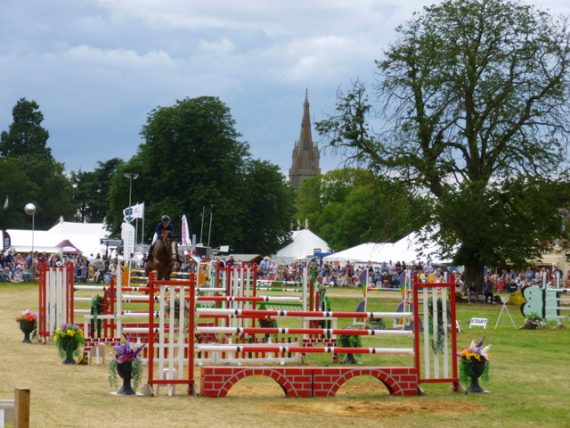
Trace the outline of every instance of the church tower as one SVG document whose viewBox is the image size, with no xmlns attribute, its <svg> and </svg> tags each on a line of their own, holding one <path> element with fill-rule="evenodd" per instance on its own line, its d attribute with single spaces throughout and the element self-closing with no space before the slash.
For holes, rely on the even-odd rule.
<svg viewBox="0 0 570 428">
<path fill-rule="evenodd" d="M 318 148 L 313 143 L 312 139 L 310 115 L 308 97 L 308 91 L 306 90 L 305 96 L 303 116 L 302 120 L 299 140 L 295 144 L 292 156 L 292 165 L 289 172 L 289 179 L 293 188 L 297 191 L 303 181 L 307 178 L 315 176 L 320 174 L 320 153 Z"/>
</svg>

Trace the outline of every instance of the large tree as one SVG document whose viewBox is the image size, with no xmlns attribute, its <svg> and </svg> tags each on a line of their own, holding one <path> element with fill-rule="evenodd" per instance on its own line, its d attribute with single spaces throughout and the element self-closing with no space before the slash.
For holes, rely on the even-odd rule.
<svg viewBox="0 0 570 428">
<path fill-rule="evenodd" d="M 77 207 L 77 212 L 76 217 L 79 222 L 103 222 L 109 207 L 108 198 L 112 178 L 119 168 L 123 163 L 122 159 L 114 158 L 104 162 L 98 161 L 98 167 L 93 171 L 84 171 L 72 172 L 70 178 L 73 188 L 73 199 Z"/>
<path fill-rule="evenodd" d="M 413 231 L 427 219 L 423 216 L 425 203 L 421 198 L 413 197 L 402 183 L 393 183 L 366 170 L 346 168 L 328 172 L 328 173 L 305 180 L 302 184 L 298 195 L 298 212 L 296 216 L 302 224 L 306 218 L 312 229 L 336 250 L 341 250 L 365 242 L 392 242 Z"/>
<path fill-rule="evenodd" d="M 35 226 L 41 229 L 52 227 L 60 217 L 71 218 L 74 211 L 71 195 L 71 186 L 64 174 L 64 166 L 54 159 L 47 144 L 49 133 L 42 125 L 43 116 L 37 103 L 21 98 L 12 110 L 13 122 L 10 126 L 8 131 L 0 133 L 0 160 L 4 166 L 0 168 L 0 180 L 10 201 L 7 210 L 3 215 L 7 219 L 3 227 L 22 228 L 29 227 L 29 221 L 21 214 L 27 201 L 36 203 Z"/>
<path fill-rule="evenodd" d="M 561 231 L 553 225 L 560 224 L 557 208 L 568 205 L 568 195 L 556 193 L 556 180 L 566 179 L 563 170 L 568 139 L 570 36 L 566 19 L 556 19 L 532 6 L 504 0 L 450 0 L 426 8 L 397 29 L 400 37 L 377 62 L 379 79 L 377 88 L 387 129 L 380 133 L 373 133 L 366 117 L 372 110 L 362 84 L 358 83 L 346 94 L 341 94 L 337 107 L 339 113 L 318 124 L 319 131 L 330 136 L 332 145 L 345 148 L 353 156 L 427 191 L 434 199 L 433 222 L 440 226 L 437 236 L 449 251 L 458 244 L 457 261 L 465 265 L 467 283 L 480 287 L 484 265 L 505 263 L 535 256 L 540 252 L 542 243 Z"/>
<path fill-rule="evenodd" d="M 289 223 L 280 217 L 286 213 L 290 214 L 290 193 L 284 188 L 285 182 L 276 178 L 275 171 L 270 165 L 251 161 L 247 144 L 241 141 L 228 107 L 216 97 L 203 96 L 178 100 L 174 106 L 156 108 L 150 113 L 141 133 L 144 140 L 135 156 L 120 168 L 113 178 L 110 193 L 110 210 L 108 218 L 114 232 L 118 233 L 123 217 L 122 210 L 128 205 L 129 181 L 123 176 L 124 172 L 139 173 L 138 179 L 133 182 L 132 197 L 133 202 L 146 202 L 145 240 L 150 239 L 152 230 L 163 214 L 168 214 L 173 218 L 174 226 L 180 231 L 180 219 L 183 214 L 187 215 L 191 232 L 199 236 L 202 225 L 201 213 L 207 208 L 203 230 L 203 242 L 212 246 L 228 243 L 234 251 L 255 251 L 268 250 L 281 241 L 284 231 L 289 231 Z M 265 180 L 270 190 L 265 191 L 261 185 L 254 185 L 256 175 L 259 180 Z M 276 224 L 272 225 L 268 218 L 275 214 Z M 271 202 L 265 193 L 272 193 L 275 200 Z M 277 211 L 280 206 L 285 207 L 283 212 Z M 257 217 L 257 225 L 251 221 Z M 267 211 L 263 216 L 258 211 Z M 213 224 L 210 229 L 210 216 Z M 258 200 L 259 205 L 251 203 Z"/>
<path fill-rule="evenodd" d="M 294 213 L 294 192 L 292 188 L 285 180 L 278 167 L 266 161 L 252 160 L 246 162 L 241 193 L 244 214 L 240 226 L 242 233 L 240 248 L 247 253 L 273 254 L 289 242 L 292 218 Z"/>
</svg>

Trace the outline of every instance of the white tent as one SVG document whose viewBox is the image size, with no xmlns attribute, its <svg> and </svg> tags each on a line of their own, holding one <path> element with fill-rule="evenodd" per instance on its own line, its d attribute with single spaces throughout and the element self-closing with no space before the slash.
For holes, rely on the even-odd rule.
<svg viewBox="0 0 570 428">
<path fill-rule="evenodd" d="M 375 243 L 369 242 L 329 255 L 323 258 L 323 261 L 328 262 L 336 261 L 341 262 L 366 263 L 370 262 L 375 263 L 379 263 L 390 260 L 386 258 L 394 244 L 386 243 Z"/>
<path fill-rule="evenodd" d="M 442 250 L 438 244 L 434 242 L 426 242 L 421 239 L 421 234 L 417 232 L 413 232 L 395 243 L 392 251 L 393 255 L 392 260 L 399 260 L 408 262 L 415 261 L 419 261 L 435 263 L 446 263 L 451 261 L 441 256 Z"/>
<path fill-rule="evenodd" d="M 105 247 L 101 245 L 101 239 L 106 238 L 108 234 L 103 223 L 77 223 L 60 221 L 48 231 L 35 230 L 32 235 L 32 230 L 7 229 L 7 233 L 11 236 L 11 248 L 18 252 L 28 252 L 32 250 L 32 237 L 34 250 L 35 252 L 59 253 L 61 249 L 56 246 L 64 240 L 69 241 L 78 249 L 86 255 L 105 252 Z"/>
<path fill-rule="evenodd" d="M 402 261 L 409 263 L 420 261 L 430 261 L 433 263 L 442 263 L 446 261 L 441 258 L 441 248 L 434 243 L 423 243 L 419 233 L 413 232 L 395 243 L 365 243 L 330 255 L 323 258 L 323 261 L 331 262 L 336 261 L 345 262 L 350 261 L 354 263 L 377 263 Z"/>
<path fill-rule="evenodd" d="M 277 252 L 272 258 L 277 261 L 283 263 L 290 263 L 296 260 L 306 258 L 312 256 L 316 250 L 323 252 L 330 252 L 330 248 L 326 242 L 308 229 L 303 229 L 301 230 L 293 231 L 292 236 L 293 241 L 288 245 Z"/>
</svg>

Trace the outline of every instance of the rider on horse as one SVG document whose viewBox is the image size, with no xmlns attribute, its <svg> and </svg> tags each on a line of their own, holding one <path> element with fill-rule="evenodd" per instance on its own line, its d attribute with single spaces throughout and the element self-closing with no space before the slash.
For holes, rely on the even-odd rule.
<svg viewBox="0 0 570 428">
<path fill-rule="evenodd" d="M 171 239 L 177 237 L 173 227 L 170 223 L 170 217 L 167 215 L 163 215 L 160 222 L 155 226 L 155 231 L 148 255 L 148 258 L 152 257 L 152 256 L 156 242 L 161 238 L 163 231 L 168 231 Z"/>
</svg>

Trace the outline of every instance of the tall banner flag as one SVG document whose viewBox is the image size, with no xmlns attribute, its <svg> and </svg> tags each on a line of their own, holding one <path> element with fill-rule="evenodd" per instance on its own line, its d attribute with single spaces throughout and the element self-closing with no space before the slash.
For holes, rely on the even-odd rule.
<svg viewBox="0 0 570 428">
<path fill-rule="evenodd" d="M 143 203 L 137 204 L 131 207 L 132 211 L 132 218 L 136 219 L 137 218 L 143 219 L 144 217 L 144 212 L 145 208 L 144 201 Z"/>
<path fill-rule="evenodd" d="M 191 243 L 188 224 L 186 215 L 184 214 L 182 217 L 181 238 L 181 243 L 183 246 L 187 246 L 191 245 Z"/>
<path fill-rule="evenodd" d="M 3 209 L 7 209 L 9 206 L 9 198 L 7 194 L 3 207 Z"/>
<path fill-rule="evenodd" d="M 126 208 L 123 211 L 124 217 L 124 221 L 129 223 L 133 220 L 138 218 L 143 219 L 144 219 L 144 201 L 143 203 L 134 205 Z"/>
<path fill-rule="evenodd" d="M 11 246 L 11 238 L 7 231 L 3 231 L 2 234 L 3 234 L 2 245 L 3 251 L 4 251 L 8 250 Z"/>
<path fill-rule="evenodd" d="M 121 230 L 121 238 L 123 241 L 123 255 L 126 260 L 130 260 L 131 256 L 134 252 L 135 240 L 135 230 L 134 226 L 127 222 L 122 223 Z"/>
</svg>

